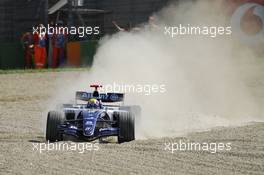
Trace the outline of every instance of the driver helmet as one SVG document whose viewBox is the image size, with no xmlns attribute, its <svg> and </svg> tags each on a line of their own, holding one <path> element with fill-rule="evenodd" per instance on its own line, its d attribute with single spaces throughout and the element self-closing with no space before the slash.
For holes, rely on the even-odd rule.
<svg viewBox="0 0 264 175">
<path fill-rule="evenodd" d="M 89 108 L 93 108 L 97 109 L 100 108 L 100 103 L 97 99 L 93 98 L 89 99 L 87 106 Z"/>
</svg>

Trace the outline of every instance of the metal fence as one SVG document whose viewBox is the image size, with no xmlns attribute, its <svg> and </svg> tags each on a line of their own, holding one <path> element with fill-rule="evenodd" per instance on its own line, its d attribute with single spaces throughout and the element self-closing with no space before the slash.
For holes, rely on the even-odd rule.
<svg viewBox="0 0 264 175">
<path fill-rule="evenodd" d="M 81 14 L 84 20 L 85 25 L 90 26 L 95 25 L 100 26 L 102 35 L 112 33 L 116 31 L 115 27 L 113 26 L 112 21 L 113 20 L 117 21 L 121 26 L 127 25 L 129 23 L 133 26 L 140 23 L 147 21 L 149 15 L 165 6 L 170 0 L 83 0 L 83 9 L 92 9 L 103 10 L 97 13 L 85 13 L 85 11 Z M 55 4 L 59 0 L 21 0 L 17 1 L 11 0 L 0 0 L 0 42 L 11 42 L 18 41 L 22 34 L 23 33 L 39 23 L 44 23 L 45 25 L 48 21 L 48 18 L 56 18 L 56 14 L 48 16 L 48 8 Z M 63 11 L 61 15 L 63 19 L 67 24 L 68 16 L 67 11 Z M 76 15 L 74 21 L 78 21 Z M 66 5 L 63 9 L 67 9 Z"/>
<path fill-rule="evenodd" d="M 46 23 L 47 21 L 48 0 L 21 0 L 17 1 L 11 0 L 1 0 L 0 3 L 0 42 L 14 42 L 19 40 L 23 32 L 27 31 L 28 30 L 34 26 L 40 23 Z"/>
</svg>

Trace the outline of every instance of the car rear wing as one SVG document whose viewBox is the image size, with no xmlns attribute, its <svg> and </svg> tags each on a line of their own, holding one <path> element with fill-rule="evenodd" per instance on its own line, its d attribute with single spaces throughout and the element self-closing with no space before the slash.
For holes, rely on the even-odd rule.
<svg viewBox="0 0 264 175">
<path fill-rule="evenodd" d="M 103 102 L 109 103 L 112 102 L 123 102 L 124 100 L 124 96 L 126 96 L 122 93 L 99 93 L 99 96 L 94 96 L 94 93 L 78 91 L 76 93 L 76 100 L 88 101 L 89 99 L 94 98 L 95 98 L 102 101 Z"/>
</svg>

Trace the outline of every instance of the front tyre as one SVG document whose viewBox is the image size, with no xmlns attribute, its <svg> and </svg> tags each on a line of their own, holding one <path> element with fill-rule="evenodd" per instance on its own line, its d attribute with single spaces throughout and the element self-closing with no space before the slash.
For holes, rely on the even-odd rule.
<svg viewBox="0 0 264 175">
<path fill-rule="evenodd" d="M 64 114 L 60 112 L 56 111 L 50 111 L 48 114 L 47 120 L 46 131 L 46 140 L 52 142 L 58 141 L 62 141 L 63 139 L 63 135 L 59 132 L 58 127 L 58 126 L 64 122 Z"/>
<path fill-rule="evenodd" d="M 135 129 L 134 124 L 135 122 L 134 117 L 131 112 L 123 111 L 119 111 L 114 114 L 117 116 L 119 132 L 118 137 L 118 143 L 128 142 L 134 140 L 135 140 Z"/>
</svg>

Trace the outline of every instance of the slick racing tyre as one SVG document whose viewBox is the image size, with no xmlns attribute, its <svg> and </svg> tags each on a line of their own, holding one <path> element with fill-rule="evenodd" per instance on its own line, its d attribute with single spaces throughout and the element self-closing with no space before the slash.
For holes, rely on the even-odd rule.
<svg viewBox="0 0 264 175">
<path fill-rule="evenodd" d="M 136 105 L 132 106 L 122 106 L 121 105 L 120 110 L 124 110 L 133 113 L 131 114 L 135 117 L 136 121 L 138 119 L 140 119 L 141 115 L 141 107 Z"/>
<path fill-rule="evenodd" d="M 64 114 L 60 112 L 56 111 L 50 111 L 48 114 L 47 120 L 46 131 L 46 140 L 52 142 L 58 141 L 62 141 L 63 139 L 63 135 L 59 132 L 58 127 L 59 125 L 63 123 L 64 119 Z"/>
<path fill-rule="evenodd" d="M 134 117 L 131 112 L 123 111 L 117 111 L 119 112 L 115 112 L 115 114 L 117 117 L 119 131 L 118 138 L 118 143 L 128 142 L 134 140 L 135 140 L 135 136 Z"/>
</svg>

